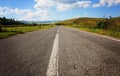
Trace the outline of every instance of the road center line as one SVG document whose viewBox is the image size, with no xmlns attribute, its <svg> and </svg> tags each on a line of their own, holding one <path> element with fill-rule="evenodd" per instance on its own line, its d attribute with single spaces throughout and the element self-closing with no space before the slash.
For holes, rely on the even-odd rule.
<svg viewBox="0 0 120 76">
<path fill-rule="evenodd" d="M 46 76 L 58 76 L 58 49 L 59 35 L 59 30 L 58 28 L 57 32 L 54 42 L 51 55 L 49 62 L 48 67 L 46 74 Z"/>
</svg>

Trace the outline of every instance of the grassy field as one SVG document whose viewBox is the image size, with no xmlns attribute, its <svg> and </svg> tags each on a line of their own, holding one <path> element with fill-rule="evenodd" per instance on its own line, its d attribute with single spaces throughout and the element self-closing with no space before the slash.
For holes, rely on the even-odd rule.
<svg viewBox="0 0 120 76">
<path fill-rule="evenodd" d="M 54 26 L 49 26 L 51 25 L 47 26 L 28 26 L 14 27 L 6 27 L 2 28 L 3 32 L 0 32 L 0 39 L 8 37 L 13 35 L 20 34 L 24 34 L 24 33 L 38 30 L 46 29 Z"/>
<path fill-rule="evenodd" d="M 83 28 L 79 27 L 81 28 L 70 26 L 68 27 L 70 27 L 79 29 L 85 31 L 95 33 L 102 35 L 111 36 L 117 38 L 119 38 L 120 40 L 120 31 L 113 31 L 101 29 L 97 29 L 89 28 Z"/>
</svg>

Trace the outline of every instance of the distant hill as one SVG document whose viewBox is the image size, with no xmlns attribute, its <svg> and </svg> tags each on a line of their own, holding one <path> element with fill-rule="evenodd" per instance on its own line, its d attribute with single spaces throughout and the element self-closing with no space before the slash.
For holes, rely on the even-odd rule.
<svg viewBox="0 0 120 76">
<path fill-rule="evenodd" d="M 58 22 L 55 24 L 64 24 L 62 25 L 66 24 L 64 25 L 69 24 L 79 24 L 83 25 L 87 24 L 90 25 L 88 24 L 92 25 L 96 25 L 96 22 L 102 20 L 104 18 L 72 18 L 74 19 L 70 19 Z"/>
<path fill-rule="evenodd" d="M 83 25 L 87 26 L 85 25 L 96 26 L 97 24 L 97 22 L 106 20 L 106 18 L 74 18 L 72 19 L 65 20 L 58 22 L 56 22 L 56 24 L 69 25 L 73 25 L 74 24 L 78 25 L 82 25 L 85 26 Z M 112 24 L 119 24 L 120 26 L 120 17 L 114 17 L 110 19 L 112 22 Z"/>
<path fill-rule="evenodd" d="M 21 21 L 22 23 L 26 23 L 30 24 L 34 23 L 39 24 L 48 24 L 56 22 L 59 22 L 57 20 L 53 20 L 51 21 Z"/>
</svg>

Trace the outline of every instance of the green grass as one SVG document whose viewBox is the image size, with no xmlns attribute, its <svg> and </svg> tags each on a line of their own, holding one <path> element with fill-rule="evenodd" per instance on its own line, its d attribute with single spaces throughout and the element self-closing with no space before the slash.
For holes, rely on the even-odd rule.
<svg viewBox="0 0 120 76">
<path fill-rule="evenodd" d="M 117 38 L 120 38 L 120 31 L 114 31 L 101 29 L 97 29 L 93 28 L 95 29 L 91 28 L 82 28 L 74 27 L 72 28 L 77 28 L 81 30 L 95 33 L 103 35 L 110 36 Z M 73 26 L 68 26 L 71 27 Z"/>
<path fill-rule="evenodd" d="M 54 26 L 22 26 L 20 27 L 8 27 L 2 28 L 3 30 L 3 32 L 0 32 L 0 39 L 3 38 L 9 37 L 10 36 L 18 34 L 22 34 L 33 31 L 45 29 L 52 27 Z"/>
<path fill-rule="evenodd" d="M 15 32 L 3 32 L 1 33 L 0 34 L 0 39 L 3 38 L 9 37 L 10 36 L 18 34 Z"/>
</svg>

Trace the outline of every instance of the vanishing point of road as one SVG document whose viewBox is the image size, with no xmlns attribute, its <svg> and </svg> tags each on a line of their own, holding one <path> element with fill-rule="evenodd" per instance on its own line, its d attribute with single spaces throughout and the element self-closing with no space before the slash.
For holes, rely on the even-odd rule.
<svg viewBox="0 0 120 76">
<path fill-rule="evenodd" d="M 76 29 L 59 26 L 60 27 L 55 27 L 44 30 L 37 31 L 31 32 L 25 34 L 21 34 L 4 39 L 0 40 L 0 76 L 120 76 L 120 40 L 115 39 L 95 34 L 82 31 Z"/>
</svg>

